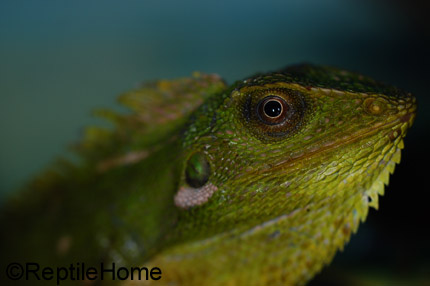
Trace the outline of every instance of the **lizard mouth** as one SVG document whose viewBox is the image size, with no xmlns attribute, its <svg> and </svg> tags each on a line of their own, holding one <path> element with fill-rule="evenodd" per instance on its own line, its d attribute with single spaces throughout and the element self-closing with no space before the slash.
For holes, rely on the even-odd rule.
<svg viewBox="0 0 430 286">
<path fill-rule="evenodd" d="M 365 130 L 359 131 L 341 139 L 331 141 L 324 143 L 321 147 L 316 150 L 303 153 L 299 156 L 280 161 L 276 163 L 268 169 L 260 170 L 255 171 L 257 174 L 261 174 L 291 167 L 303 160 L 311 160 L 315 157 L 335 150 L 342 146 L 350 145 L 363 140 L 365 138 L 371 138 L 378 133 L 382 131 L 386 131 L 384 136 L 388 137 L 390 143 L 394 145 L 400 144 L 401 140 L 396 140 L 400 137 L 405 137 L 407 129 L 411 126 L 415 118 L 415 114 L 416 106 L 413 106 L 411 110 L 405 114 L 399 115 L 394 119 L 386 123 L 380 122 L 377 123 Z"/>
</svg>

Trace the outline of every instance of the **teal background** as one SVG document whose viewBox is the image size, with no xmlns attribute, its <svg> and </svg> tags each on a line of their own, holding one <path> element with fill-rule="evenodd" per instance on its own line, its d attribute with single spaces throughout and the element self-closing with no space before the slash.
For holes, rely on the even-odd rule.
<svg viewBox="0 0 430 286">
<path fill-rule="evenodd" d="M 383 267 L 391 274 L 420 275 L 430 268 L 428 237 L 425 233 L 428 223 L 427 205 L 424 201 L 430 142 L 428 130 L 430 105 L 427 88 L 429 81 L 429 25 L 426 14 L 428 7 L 401 1 L 347 1 L 343 0 L 243 1 L 122 1 L 104 0 L 44 1 L 0 0 L 0 202 L 11 192 L 19 188 L 31 177 L 65 151 L 68 145 L 80 139 L 83 126 L 102 123 L 90 116 L 91 110 L 98 107 L 115 107 L 116 96 L 146 80 L 187 76 L 194 70 L 220 74 L 229 82 L 260 72 L 268 71 L 303 61 L 337 66 L 361 72 L 410 91 L 418 97 L 419 113 L 415 124 L 408 136 L 402 164 L 398 167 L 378 212 L 371 212 L 368 220 L 353 239 L 345 253 L 336 257 L 334 267 L 369 264 Z"/>
</svg>

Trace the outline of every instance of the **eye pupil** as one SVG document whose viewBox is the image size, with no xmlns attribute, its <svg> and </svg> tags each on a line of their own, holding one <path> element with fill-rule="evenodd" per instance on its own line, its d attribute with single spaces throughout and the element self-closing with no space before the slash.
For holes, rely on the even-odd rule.
<svg viewBox="0 0 430 286">
<path fill-rule="evenodd" d="M 289 115 L 291 115 L 290 108 L 288 104 L 284 99 L 279 96 L 275 95 L 269 95 L 262 99 L 259 103 L 256 110 L 260 120 L 265 124 L 270 125 L 277 125 L 282 124 L 286 120 Z"/>
<path fill-rule="evenodd" d="M 275 118 L 279 116 L 282 112 L 282 105 L 279 101 L 275 100 L 271 100 L 267 102 L 266 102 L 264 106 L 264 113 L 269 117 Z"/>
</svg>

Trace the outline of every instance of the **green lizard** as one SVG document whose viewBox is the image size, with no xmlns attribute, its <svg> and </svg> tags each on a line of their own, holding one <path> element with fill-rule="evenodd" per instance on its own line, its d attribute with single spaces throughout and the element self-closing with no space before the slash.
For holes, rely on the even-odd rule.
<svg viewBox="0 0 430 286">
<path fill-rule="evenodd" d="M 113 128 L 88 128 L 84 140 L 75 146 L 81 162 L 59 161 L 11 199 L 1 212 L 1 272 L 9 262 L 36 262 L 43 266 L 57 267 L 77 263 L 95 266 L 101 262 L 127 266 L 159 267 L 161 280 L 121 280 L 117 279 L 79 280 L 86 285 L 134 284 L 181 285 L 304 285 L 332 259 L 337 250 L 342 248 L 366 217 L 369 207 L 378 208 L 378 198 L 400 158 L 404 138 L 415 117 L 416 103 L 412 95 L 358 74 L 334 68 L 304 64 L 290 67 L 276 72 L 256 75 L 228 86 L 216 75 L 195 74 L 189 78 L 156 81 L 121 96 L 118 100 L 132 111 L 126 115 L 104 110 L 96 112 L 113 123 Z M 28 283 L 25 279 L 13 281 L 1 276 L 10 286 Z M 51 285 L 55 282 L 39 281 L 30 277 L 31 284 Z M 60 285 L 77 285 L 69 276 Z"/>
</svg>

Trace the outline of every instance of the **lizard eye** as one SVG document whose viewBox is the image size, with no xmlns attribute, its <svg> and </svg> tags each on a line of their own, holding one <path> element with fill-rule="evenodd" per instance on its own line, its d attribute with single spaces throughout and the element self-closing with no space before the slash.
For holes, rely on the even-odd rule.
<svg viewBox="0 0 430 286">
<path fill-rule="evenodd" d="M 290 107 L 285 100 L 277 96 L 271 95 L 262 99 L 259 103 L 257 107 L 257 112 L 260 120 L 264 123 L 270 125 L 275 125 L 283 123 L 287 118 L 287 116 L 291 108 Z"/>
<path fill-rule="evenodd" d="M 241 121 L 247 129 L 259 139 L 266 142 L 271 142 L 285 138 L 294 134 L 304 122 L 307 109 L 307 105 L 303 94 L 297 91 L 285 88 L 264 88 L 246 87 L 238 91 L 238 103 Z"/>
</svg>

